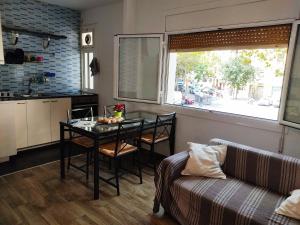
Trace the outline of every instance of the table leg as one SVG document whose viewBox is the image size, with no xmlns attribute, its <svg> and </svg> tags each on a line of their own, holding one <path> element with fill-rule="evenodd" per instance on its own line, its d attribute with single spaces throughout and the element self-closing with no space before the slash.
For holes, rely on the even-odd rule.
<svg viewBox="0 0 300 225">
<path fill-rule="evenodd" d="M 98 200 L 99 198 L 99 151 L 98 153 L 99 145 L 99 141 L 97 140 L 95 140 L 94 145 L 94 200 Z"/>
<path fill-rule="evenodd" d="M 65 144 L 64 129 L 64 125 L 62 124 L 60 124 L 60 173 L 61 179 L 64 179 L 65 177 Z"/>
<path fill-rule="evenodd" d="M 175 139 L 176 123 L 176 117 L 173 122 L 174 124 L 172 128 L 172 129 L 169 141 L 170 155 L 174 155 L 175 151 Z"/>
</svg>

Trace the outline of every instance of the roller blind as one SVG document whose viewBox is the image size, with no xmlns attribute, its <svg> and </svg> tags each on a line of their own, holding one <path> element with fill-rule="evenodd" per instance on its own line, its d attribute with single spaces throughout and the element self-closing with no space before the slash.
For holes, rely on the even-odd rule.
<svg viewBox="0 0 300 225">
<path fill-rule="evenodd" d="M 292 24 L 282 24 L 284 25 L 279 25 L 256 27 L 233 29 L 219 30 L 215 31 L 201 32 L 183 34 L 169 35 L 169 51 L 181 51 L 209 49 L 240 48 L 260 46 L 288 45 L 289 41 Z"/>
</svg>

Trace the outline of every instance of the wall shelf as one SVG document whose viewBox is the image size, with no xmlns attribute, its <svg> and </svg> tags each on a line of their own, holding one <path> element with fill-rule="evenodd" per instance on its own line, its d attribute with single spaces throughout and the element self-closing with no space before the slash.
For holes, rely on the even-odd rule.
<svg viewBox="0 0 300 225">
<path fill-rule="evenodd" d="M 32 61 L 30 62 L 25 62 L 22 64 L 43 64 L 43 61 Z"/>
<path fill-rule="evenodd" d="M 30 30 L 25 29 L 17 27 L 10 27 L 3 25 L 2 26 L 2 30 L 6 32 L 14 32 L 26 34 L 35 36 L 43 38 L 48 38 L 57 40 L 62 39 L 67 39 L 67 36 L 62 35 L 58 35 L 51 33 L 41 32 Z"/>
<path fill-rule="evenodd" d="M 24 50 L 23 48 L 24 53 L 27 54 L 33 54 L 48 55 L 55 56 L 56 53 L 54 52 L 40 51 L 36 51 Z M 14 51 L 17 49 L 15 48 L 6 48 L 5 47 L 4 52 L 10 51 Z"/>
<path fill-rule="evenodd" d="M 27 53 L 31 54 L 29 53 L 35 54 L 37 54 L 46 55 L 44 54 L 48 55 L 55 56 L 55 52 L 51 52 L 41 51 L 30 51 L 24 50 L 25 55 Z"/>
</svg>

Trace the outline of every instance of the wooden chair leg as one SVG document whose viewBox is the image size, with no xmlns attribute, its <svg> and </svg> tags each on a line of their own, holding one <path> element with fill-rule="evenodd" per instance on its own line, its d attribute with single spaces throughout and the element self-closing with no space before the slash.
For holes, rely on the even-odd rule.
<svg viewBox="0 0 300 225">
<path fill-rule="evenodd" d="M 112 168 L 112 162 L 111 158 L 107 159 L 109 160 L 109 170 L 113 169 Z"/>
<path fill-rule="evenodd" d="M 172 150 L 173 146 L 173 140 L 170 138 L 168 139 L 169 143 L 169 147 L 170 155 L 172 155 L 172 151 L 175 149 Z"/>
<path fill-rule="evenodd" d="M 150 164 L 150 166 L 153 162 L 153 145 L 150 145 L 149 156 L 148 160 L 148 164 Z"/>
<path fill-rule="evenodd" d="M 117 159 L 115 159 L 114 163 L 115 161 L 115 176 L 117 189 L 117 193 L 118 197 L 120 195 L 119 184 L 119 160 Z"/>
<path fill-rule="evenodd" d="M 135 153 L 132 158 L 132 166 L 135 167 L 136 166 L 136 162 L 137 158 Z"/>
<path fill-rule="evenodd" d="M 143 182 L 142 177 L 142 170 L 140 160 L 140 152 L 139 149 L 135 155 L 138 156 L 134 158 L 136 158 L 136 163 L 138 167 L 139 176 L 140 180 L 140 184 L 144 183 Z"/>
<path fill-rule="evenodd" d="M 68 157 L 67 170 L 71 169 L 70 168 L 71 163 L 72 149 L 72 144 L 70 141 L 68 148 Z"/>
<path fill-rule="evenodd" d="M 151 152 L 152 158 L 151 156 L 154 170 L 154 173 L 156 173 L 156 156 L 154 150 L 154 145 L 151 145 Z"/>
<path fill-rule="evenodd" d="M 89 172 L 90 158 L 90 154 L 89 150 L 86 154 L 86 179 L 88 182 L 89 178 Z"/>
</svg>

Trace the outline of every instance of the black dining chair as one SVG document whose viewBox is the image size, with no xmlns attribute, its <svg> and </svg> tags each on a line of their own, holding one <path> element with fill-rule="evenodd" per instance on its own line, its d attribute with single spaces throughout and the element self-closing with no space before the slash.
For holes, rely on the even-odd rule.
<svg viewBox="0 0 300 225">
<path fill-rule="evenodd" d="M 103 115 L 106 117 L 113 117 L 114 115 L 114 111 L 115 105 L 106 105 L 102 108 L 104 108 Z M 125 117 L 126 115 L 126 106 L 125 104 L 121 104 L 125 107 L 124 108 L 122 112 L 123 115 L 121 116 Z M 108 159 L 109 170 L 110 169 L 112 168 L 112 164 L 111 159 Z"/>
<path fill-rule="evenodd" d="M 88 181 L 89 177 L 89 168 L 91 157 L 92 150 L 94 145 L 94 143 L 92 139 L 84 136 L 79 135 L 72 131 L 69 131 L 69 137 L 68 158 L 67 168 L 69 171 L 70 167 L 71 167 L 79 170 L 85 173 L 86 173 L 86 178 Z M 87 120 L 91 120 L 89 119 L 94 117 L 93 112 L 92 106 L 91 108 L 80 108 L 69 110 L 67 111 L 67 115 L 68 121 L 75 119 L 87 118 Z M 75 153 L 74 148 L 73 150 L 74 145 L 78 147 L 79 149 L 83 149 L 85 151 L 86 157 L 86 163 L 80 166 L 76 165 L 71 162 L 72 157 Z"/>
<path fill-rule="evenodd" d="M 128 121 L 124 121 L 118 124 L 118 128 L 116 136 L 112 142 L 100 145 L 99 150 L 99 154 L 109 158 L 113 161 L 114 165 L 114 176 L 108 179 L 100 176 L 99 178 L 109 184 L 113 186 L 117 189 L 117 194 L 120 195 L 119 180 L 120 173 L 121 167 L 121 159 L 129 156 L 133 156 L 136 160 L 137 164 L 138 174 L 127 169 L 126 170 L 131 173 L 139 177 L 141 185 L 142 183 L 142 170 L 140 164 L 140 156 L 139 152 L 140 148 L 140 142 L 143 128 L 144 120 L 132 120 Z M 115 178 L 115 183 L 111 182 Z"/>
<path fill-rule="evenodd" d="M 174 140 L 170 138 L 174 138 L 175 128 L 176 118 L 176 114 L 174 111 L 173 113 L 157 115 L 155 125 L 151 132 L 148 132 L 142 135 L 141 139 L 141 143 L 145 144 L 150 147 L 150 156 L 148 159 L 147 165 L 154 168 L 154 172 L 156 172 L 156 160 L 155 145 L 162 142 L 169 141 L 169 146 L 171 149 L 171 144 Z"/>
<path fill-rule="evenodd" d="M 108 106 L 104 106 L 104 110 L 103 114 L 104 113 L 103 115 L 107 117 L 111 117 L 114 116 L 114 111 L 115 105 L 106 105 Z M 124 107 L 124 108 L 122 112 L 123 116 L 127 115 L 126 114 L 126 105 L 124 104 L 123 103 Z"/>
</svg>

